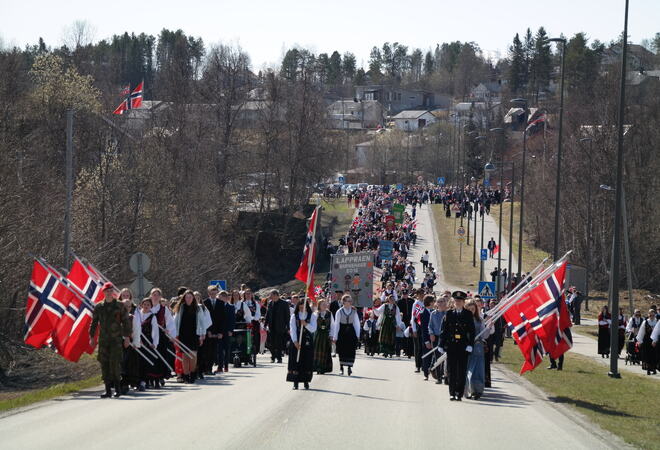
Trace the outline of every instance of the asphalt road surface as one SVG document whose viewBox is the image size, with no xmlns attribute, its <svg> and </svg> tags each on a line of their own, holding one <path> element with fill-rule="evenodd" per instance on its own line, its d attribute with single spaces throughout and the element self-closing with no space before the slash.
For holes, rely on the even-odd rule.
<svg viewBox="0 0 660 450">
<path fill-rule="evenodd" d="M 387 359 L 366 357 L 359 351 L 353 377 L 341 376 L 337 373 L 314 377 L 309 391 L 293 391 L 291 384 L 285 382 L 286 364 L 271 364 L 268 356 L 260 356 L 258 367 L 231 368 L 227 374 L 211 377 L 194 385 L 168 383 L 164 389 L 126 395 L 118 399 L 99 399 L 100 390 L 92 390 L 35 405 L 23 410 L 14 411 L 0 418 L 0 449 L 136 449 L 277 448 L 296 449 L 325 448 L 378 448 L 387 449 L 420 448 L 513 448 L 532 445 L 535 449 L 580 448 L 607 448 L 608 444 L 575 423 L 568 417 L 495 369 L 494 384 L 479 401 L 449 402 L 447 386 L 435 384 L 414 373 L 414 363 L 408 359 Z"/>
</svg>

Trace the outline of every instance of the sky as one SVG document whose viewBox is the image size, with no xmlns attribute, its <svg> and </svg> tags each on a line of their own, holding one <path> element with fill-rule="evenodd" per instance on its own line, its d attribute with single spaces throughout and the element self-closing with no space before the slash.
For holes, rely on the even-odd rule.
<svg viewBox="0 0 660 450">
<path fill-rule="evenodd" d="M 5 46 L 33 44 L 42 36 L 48 46 L 60 46 L 64 41 L 65 29 L 77 20 L 84 20 L 92 26 L 95 41 L 128 31 L 157 35 L 162 28 L 181 29 L 187 34 L 202 38 L 207 46 L 215 43 L 238 44 L 250 55 L 254 69 L 278 65 L 286 49 L 295 46 L 305 47 L 316 53 L 337 51 L 355 53 L 359 65 L 366 66 L 371 48 L 387 42 L 396 42 L 426 51 L 439 43 L 458 40 L 476 42 L 488 57 L 504 57 L 515 33 L 523 34 L 528 27 L 533 31 L 543 25 L 551 37 L 562 33 L 569 37 L 582 30 L 590 38 L 608 42 L 615 39 L 623 31 L 624 0 L 562 0 L 513 2 L 484 0 L 433 0 L 429 2 L 382 0 L 374 2 L 339 0 L 202 0 L 176 1 L 172 0 L 114 1 L 82 0 L 52 1 L 0 0 L 0 42 Z M 629 39 L 636 44 L 660 31 L 660 0 L 631 0 L 629 20 Z"/>
</svg>

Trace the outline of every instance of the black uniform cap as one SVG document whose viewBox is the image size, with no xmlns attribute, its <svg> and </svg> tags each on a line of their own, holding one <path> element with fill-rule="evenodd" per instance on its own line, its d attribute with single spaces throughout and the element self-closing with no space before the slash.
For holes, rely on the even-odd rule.
<svg viewBox="0 0 660 450">
<path fill-rule="evenodd" d="M 460 300 L 466 300 L 467 296 L 467 295 L 465 292 L 461 291 L 454 291 L 452 294 L 452 298 Z"/>
</svg>

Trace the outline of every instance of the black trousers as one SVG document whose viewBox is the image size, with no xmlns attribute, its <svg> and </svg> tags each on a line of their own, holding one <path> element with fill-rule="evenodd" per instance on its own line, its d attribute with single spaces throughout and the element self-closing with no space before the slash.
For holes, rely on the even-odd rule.
<svg viewBox="0 0 660 450">
<path fill-rule="evenodd" d="M 421 369 L 422 367 L 422 346 L 421 339 L 422 341 L 421 332 L 417 332 L 417 337 L 413 337 L 414 352 L 415 362 L 416 369 Z"/>
<path fill-rule="evenodd" d="M 468 354 L 463 348 L 451 349 L 451 348 L 447 350 L 447 360 L 449 384 L 449 392 L 451 396 L 462 397 L 464 393 L 466 377 Z"/>
</svg>

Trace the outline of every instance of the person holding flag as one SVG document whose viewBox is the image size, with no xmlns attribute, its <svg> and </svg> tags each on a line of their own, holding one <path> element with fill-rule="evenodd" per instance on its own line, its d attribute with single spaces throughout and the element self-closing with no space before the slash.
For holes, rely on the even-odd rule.
<svg viewBox="0 0 660 450">
<path fill-rule="evenodd" d="M 111 387 L 115 388 L 115 397 L 121 396 L 120 383 L 121 379 L 122 345 L 127 348 L 130 344 L 130 338 L 132 331 L 132 326 L 127 309 L 115 297 L 116 289 L 110 282 L 106 282 L 103 286 L 104 301 L 95 305 L 89 332 L 90 340 L 90 346 L 94 347 L 94 337 L 99 330 L 98 353 L 98 360 L 101 365 L 102 376 L 105 386 L 105 392 L 100 398 L 109 398 L 111 394 Z"/>
<path fill-rule="evenodd" d="M 304 383 L 304 388 L 308 389 L 313 376 L 314 354 L 313 335 L 316 331 L 317 327 L 317 316 L 312 313 L 311 307 L 307 301 L 298 303 L 296 309 L 290 318 L 289 329 L 291 340 L 288 361 L 288 370 L 286 380 L 293 383 L 293 389 L 297 390 L 300 382 Z"/>
</svg>

